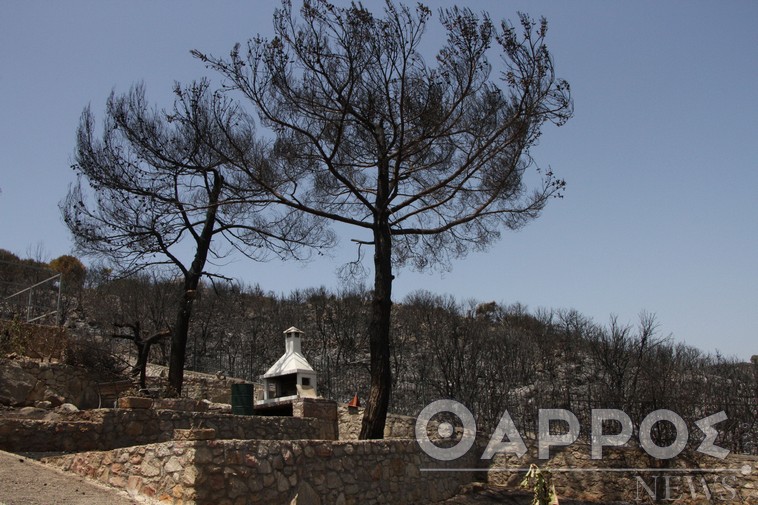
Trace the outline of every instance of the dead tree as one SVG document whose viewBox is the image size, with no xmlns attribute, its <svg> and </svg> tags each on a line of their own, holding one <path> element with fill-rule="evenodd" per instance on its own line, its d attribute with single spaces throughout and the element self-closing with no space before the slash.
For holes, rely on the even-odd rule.
<svg viewBox="0 0 758 505">
<path fill-rule="evenodd" d="M 101 137 L 96 133 L 94 117 L 89 107 L 84 110 L 78 130 L 74 169 L 80 177 L 61 204 L 64 220 L 73 234 L 77 248 L 83 253 L 108 260 L 120 273 L 126 275 L 150 268 L 166 268 L 180 279 L 181 294 L 173 327 L 169 365 L 169 382 L 177 394 L 181 392 L 189 326 L 196 292 L 202 276 L 213 276 L 212 263 L 237 249 L 255 260 L 264 260 L 271 255 L 303 257 L 311 247 L 327 246 L 331 240 L 329 233 L 322 232 L 317 220 L 297 215 L 290 209 L 273 209 L 269 195 L 250 183 L 243 191 L 228 191 L 227 180 L 234 180 L 234 167 L 238 158 L 251 159 L 260 148 L 256 141 L 252 120 L 227 99 L 211 90 L 208 83 L 204 81 L 184 87 L 175 86 L 176 98 L 172 109 L 160 110 L 149 106 L 142 86 L 133 87 L 129 93 L 121 95 L 112 94 L 107 102 Z M 276 175 L 267 166 L 256 175 L 268 187 L 278 187 Z M 245 165 L 248 174 L 259 171 L 249 163 Z"/>
<path fill-rule="evenodd" d="M 360 246 L 372 246 L 374 271 L 372 313 L 368 329 L 371 360 L 371 386 L 360 437 L 382 438 L 391 389 L 390 335 L 394 270 L 407 264 L 420 270 L 446 264 L 471 249 L 482 249 L 500 237 L 500 229 L 518 229 L 537 217 L 551 196 L 560 195 L 565 183 L 549 170 L 534 169 L 534 175 L 525 176 L 535 165 L 529 153 L 547 120 L 561 125 L 573 112 L 567 83 L 555 77 L 552 59 L 544 42 L 548 23 L 521 15 L 519 28 L 503 21 L 499 27 L 486 15 L 478 16 L 468 9 L 441 9 L 439 18 L 447 38 L 435 58 L 421 55 L 421 43 L 432 10 L 420 4 L 414 9 L 387 1 L 381 18 L 357 3 L 343 9 L 323 0 L 304 1 L 298 15 L 288 0 L 274 14 L 275 37 L 250 39 L 245 49 L 236 45 L 228 59 L 194 53 L 228 80 L 230 89 L 244 94 L 275 137 L 267 163 L 285 177 L 274 187 L 251 170 L 248 184 L 265 188 L 274 200 L 294 209 L 353 227 L 359 235 L 354 239 Z M 503 60 L 504 68 L 497 81 L 491 77 L 490 55 Z M 530 190 L 526 180 L 536 183 Z"/>
<path fill-rule="evenodd" d="M 119 329 L 125 329 L 129 330 L 130 334 L 125 334 L 120 332 L 111 334 L 112 338 L 117 338 L 129 340 L 133 342 L 137 350 L 137 361 L 132 370 L 132 375 L 139 375 L 139 383 L 140 389 L 146 389 L 146 372 L 150 350 L 152 345 L 165 338 L 169 337 L 172 333 L 171 329 L 167 328 L 147 336 L 142 336 L 140 323 L 138 321 L 133 323 L 114 323 L 114 328 Z"/>
</svg>

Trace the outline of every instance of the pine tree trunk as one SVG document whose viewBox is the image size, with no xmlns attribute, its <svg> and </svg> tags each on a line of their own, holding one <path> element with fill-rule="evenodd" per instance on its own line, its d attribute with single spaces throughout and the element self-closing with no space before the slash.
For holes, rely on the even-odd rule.
<svg viewBox="0 0 758 505">
<path fill-rule="evenodd" d="M 140 389 L 146 389 L 146 368 L 147 366 L 150 348 L 150 344 L 142 341 L 141 337 L 137 336 L 135 342 L 138 352 L 138 357 L 136 367 L 139 372 L 139 381 Z"/>
<path fill-rule="evenodd" d="M 196 245 L 196 252 L 191 266 L 185 273 L 184 289 L 172 336 L 169 363 L 169 384 L 177 396 L 181 394 L 190 321 L 195 297 L 200 280 L 203 274 L 213 235 L 215 231 L 216 219 L 220 192 L 223 185 L 223 179 L 220 174 L 214 174 L 213 187 L 209 196 L 208 207 L 201 233 L 195 237 Z"/>
<path fill-rule="evenodd" d="M 384 430 L 392 388 L 392 377 L 390 365 L 390 339 L 391 311 L 392 305 L 391 294 L 393 277 L 391 257 L 391 234 L 388 226 L 374 232 L 375 248 L 374 264 L 375 268 L 375 277 L 371 317 L 369 326 L 371 386 L 369 396 L 362 423 L 360 439 L 382 439 L 384 435 Z"/>
<path fill-rule="evenodd" d="M 375 202 L 373 235 L 374 245 L 374 285 L 371 316 L 368 330 L 370 350 L 370 364 L 371 384 L 367 403 L 362 422 L 359 439 L 383 439 L 392 386 L 392 375 L 390 365 L 390 339 L 392 299 L 392 234 L 389 222 L 390 216 L 389 207 L 390 199 L 390 167 L 388 158 L 382 156 L 377 165 L 377 189 Z M 376 138 L 382 152 L 386 152 L 384 141 L 384 134 L 381 125 L 376 125 Z"/>
<path fill-rule="evenodd" d="M 179 310 L 178 311 L 172 335 L 169 363 L 169 384 L 176 395 L 180 395 L 182 390 L 183 382 L 183 375 L 186 353 L 186 348 L 188 337 L 189 327 L 196 290 L 199 282 L 199 275 L 196 279 L 186 279 Z"/>
</svg>

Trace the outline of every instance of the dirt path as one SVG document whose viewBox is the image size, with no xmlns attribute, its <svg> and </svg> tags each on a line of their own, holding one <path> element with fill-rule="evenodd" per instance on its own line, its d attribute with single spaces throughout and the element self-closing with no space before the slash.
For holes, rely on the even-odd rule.
<svg viewBox="0 0 758 505">
<path fill-rule="evenodd" d="M 26 457 L 15 454 L 0 451 L 0 505 L 145 505 L 145 501 L 132 499 L 125 493 L 97 484 L 74 475 L 65 474 Z"/>
</svg>

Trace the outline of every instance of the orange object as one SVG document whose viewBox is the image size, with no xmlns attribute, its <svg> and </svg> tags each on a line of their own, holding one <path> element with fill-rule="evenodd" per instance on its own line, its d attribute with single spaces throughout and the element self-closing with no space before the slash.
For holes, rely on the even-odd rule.
<svg viewBox="0 0 758 505">
<path fill-rule="evenodd" d="M 357 393 L 356 393 L 353 398 L 348 404 L 347 406 L 350 407 L 360 407 L 360 403 L 359 398 Z"/>
</svg>

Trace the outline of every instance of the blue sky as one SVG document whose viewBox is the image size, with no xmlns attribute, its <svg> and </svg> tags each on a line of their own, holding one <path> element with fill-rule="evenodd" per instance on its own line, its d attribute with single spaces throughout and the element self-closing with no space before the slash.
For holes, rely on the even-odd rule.
<svg viewBox="0 0 758 505">
<path fill-rule="evenodd" d="M 549 18 L 549 42 L 559 75 L 571 82 L 576 116 L 563 128 L 547 127 L 534 156 L 542 166 L 548 165 L 568 182 L 565 199 L 552 201 L 541 217 L 519 232 L 506 234 L 494 247 L 456 262 L 450 272 L 421 274 L 401 270 L 395 283 L 395 300 L 419 288 L 477 300 L 525 304 L 530 308 L 573 308 L 603 323 L 614 313 L 624 322 L 634 322 L 640 310 L 656 313 L 663 334 L 710 352 L 717 350 L 746 360 L 758 351 L 758 42 L 758 3 L 753 1 L 606 2 L 598 1 L 458 1 L 497 19 L 514 19 L 518 10 Z M 132 1 L 131 2 L 70 1 L 5 2 L 0 24 L 0 247 L 22 255 L 41 244 L 49 258 L 71 252 L 72 243 L 56 207 L 74 178 L 70 166 L 75 129 L 83 107 L 91 103 L 96 114 L 101 115 L 108 94 L 144 80 L 151 102 L 169 106 L 171 85 L 208 75 L 202 64 L 191 57 L 190 48 L 221 55 L 255 34 L 271 34 L 271 15 L 278 2 Z M 346 234 L 334 255 L 305 264 L 271 262 L 262 265 L 240 258 L 222 267 L 225 273 L 282 294 L 296 288 L 337 285 L 336 268 L 355 254 Z M 378 10 L 382 4 L 369 0 L 363 4 Z M 428 44 L 433 47 L 435 31 L 430 30 Z"/>
</svg>

